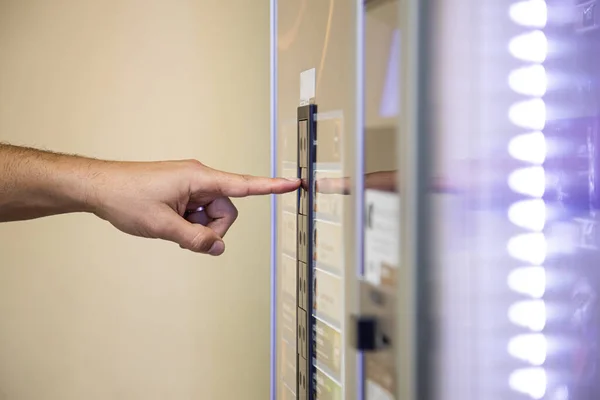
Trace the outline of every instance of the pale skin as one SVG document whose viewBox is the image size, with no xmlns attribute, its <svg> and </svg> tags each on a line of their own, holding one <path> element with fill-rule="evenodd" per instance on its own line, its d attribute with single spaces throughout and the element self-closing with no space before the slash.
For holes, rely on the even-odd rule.
<svg viewBox="0 0 600 400">
<path fill-rule="evenodd" d="M 61 154 L 5 144 L 0 144 L 0 222 L 26 220 L 67 213 L 89 213 L 107 221 L 123 232 L 136 236 L 166 240 L 179 244 L 184 249 L 215 256 L 221 255 L 225 249 L 224 236 L 239 215 L 230 198 L 287 193 L 297 190 L 301 180 L 249 176 L 229 173 L 213 169 L 195 160 L 148 162 L 123 162 L 99 160 L 78 156 Z"/>
<path fill-rule="evenodd" d="M 107 221 L 123 232 L 137 236 L 171 241 L 190 251 L 218 256 L 225 251 L 224 237 L 239 214 L 230 198 L 287 193 L 297 190 L 303 183 L 298 179 L 271 178 L 234 174 L 213 169 L 195 160 L 148 162 L 123 162 L 100 160 L 79 156 L 62 154 L 0 143 L 0 222 L 27 220 L 68 213 L 89 213 Z M 365 188 L 396 192 L 396 171 L 382 171 L 365 175 Z M 317 192 L 333 194 L 350 194 L 350 178 L 324 179 L 317 181 Z M 433 182 L 433 189 L 443 191 L 448 189 L 443 181 Z"/>
</svg>

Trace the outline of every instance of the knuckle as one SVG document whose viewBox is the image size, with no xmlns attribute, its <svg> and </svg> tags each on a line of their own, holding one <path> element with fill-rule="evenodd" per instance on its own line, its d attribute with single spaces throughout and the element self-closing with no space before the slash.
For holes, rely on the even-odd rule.
<svg viewBox="0 0 600 400">
<path fill-rule="evenodd" d="M 240 175 L 240 176 L 243 183 L 242 187 L 240 189 L 241 195 L 245 197 L 249 195 L 250 191 L 250 186 L 252 182 L 252 176 L 245 174 Z"/>
<path fill-rule="evenodd" d="M 233 221 L 237 219 L 239 212 L 233 202 L 228 197 L 222 197 L 219 202 L 219 213 L 223 215 L 227 219 Z"/>
<path fill-rule="evenodd" d="M 185 166 L 191 169 L 195 169 L 200 167 L 204 167 L 204 164 L 203 164 L 199 161 L 195 159 L 187 159 L 182 162 Z"/>
</svg>

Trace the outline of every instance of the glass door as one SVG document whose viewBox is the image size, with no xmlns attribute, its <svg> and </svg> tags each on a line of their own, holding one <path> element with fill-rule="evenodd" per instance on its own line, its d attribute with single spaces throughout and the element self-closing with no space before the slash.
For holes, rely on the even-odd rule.
<svg viewBox="0 0 600 400">
<path fill-rule="evenodd" d="M 326 0 L 280 0 L 273 3 L 272 72 L 273 94 L 274 171 L 278 176 L 303 178 L 303 186 L 299 193 L 286 195 L 277 199 L 274 211 L 275 230 L 274 277 L 274 350 L 273 393 L 277 399 L 306 399 L 339 400 L 356 398 L 355 386 L 357 369 L 355 352 L 351 350 L 348 334 L 348 317 L 355 307 L 357 234 L 356 227 L 356 168 L 357 121 L 361 120 L 362 111 L 357 105 L 358 78 L 360 65 L 357 61 L 357 2 Z"/>
<path fill-rule="evenodd" d="M 363 8 L 364 20 L 364 91 L 363 95 L 365 117 L 363 127 L 364 137 L 363 158 L 364 162 L 363 211 L 363 242 L 364 250 L 361 256 L 360 313 L 355 322 L 356 346 L 363 352 L 361 385 L 358 398 L 370 400 L 384 400 L 397 398 L 397 368 L 395 356 L 396 314 L 400 236 L 400 198 L 398 189 L 399 171 L 398 144 L 400 124 L 400 64 L 403 57 L 401 39 L 403 33 L 400 26 L 400 0 L 373 0 L 364 2 Z"/>
</svg>

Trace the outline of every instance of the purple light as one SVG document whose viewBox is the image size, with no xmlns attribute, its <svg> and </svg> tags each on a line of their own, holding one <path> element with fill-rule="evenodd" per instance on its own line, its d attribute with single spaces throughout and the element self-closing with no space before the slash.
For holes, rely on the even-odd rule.
<svg viewBox="0 0 600 400">
<path fill-rule="evenodd" d="M 388 64 L 380 107 L 380 115 L 385 118 L 390 117 L 395 117 L 398 113 L 400 104 L 399 95 L 399 81 L 398 76 L 400 57 L 400 30 L 394 30 L 391 42 Z"/>
</svg>

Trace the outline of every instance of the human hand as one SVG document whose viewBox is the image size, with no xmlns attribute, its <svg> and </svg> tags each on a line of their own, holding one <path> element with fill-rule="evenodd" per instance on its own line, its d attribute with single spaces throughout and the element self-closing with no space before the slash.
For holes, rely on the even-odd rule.
<svg viewBox="0 0 600 400">
<path fill-rule="evenodd" d="M 225 249 L 223 238 L 237 217 L 238 213 L 230 198 L 291 192 L 299 188 L 300 180 L 276 179 L 226 173 L 210 168 L 193 159 L 185 161 L 175 161 L 136 163 L 104 162 L 92 168 L 94 172 L 87 196 L 93 212 L 123 232 L 140 237 L 161 239 L 175 242 L 185 249 L 215 256 L 221 255 Z"/>
</svg>

